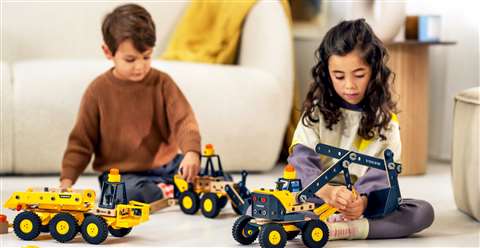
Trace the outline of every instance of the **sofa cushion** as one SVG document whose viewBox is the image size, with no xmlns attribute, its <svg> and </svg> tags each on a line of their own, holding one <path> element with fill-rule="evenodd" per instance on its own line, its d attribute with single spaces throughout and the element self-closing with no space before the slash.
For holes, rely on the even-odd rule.
<svg viewBox="0 0 480 248">
<path fill-rule="evenodd" d="M 221 156 L 225 170 L 267 170 L 273 167 L 278 157 L 289 113 L 289 107 L 291 102 L 288 98 L 290 94 L 285 88 L 290 86 L 280 84 L 275 77 L 266 72 L 249 67 L 154 61 L 153 66 L 170 74 L 188 98 L 196 114 L 204 143 L 213 143 Z M 87 86 L 93 79 L 111 66 L 107 60 L 33 60 L 14 64 L 13 71 L 15 79 L 14 90 L 14 172 L 19 173 L 42 173 L 59 172 L 62 158 L 70 131 L 73 126 L 82 94 Z"/>
<path fill-rule="evenodd" d="M 13 154 L 12 125 L 12 117 L 13 113 L 12 106 L 12 94 L 11 96 L 12 88 L 11 67 L 6 63 L 2 61 L 0 65 L 1 75 L 0 95 L 1 99 L 0 108 L 0 118 L 1 122 L 0 131 L 0 148 L 1 146 L 0 155 L 0 173 L 9 173 L 13 172 L 12 159 Z"/>
</svg>

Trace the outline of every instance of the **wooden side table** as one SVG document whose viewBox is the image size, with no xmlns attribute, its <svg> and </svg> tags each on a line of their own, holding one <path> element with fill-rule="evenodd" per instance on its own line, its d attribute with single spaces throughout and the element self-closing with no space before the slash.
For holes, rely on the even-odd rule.
<svg viewBox="0 0 480 248">
<path fill-rule="evenodd" d="M 401 129 L 402 151 L 403 175 L 416 175 L 425 173 L 428 157 L 428 96 L 429 73 L 428 48 L 432 45 L 447 45 L 456 44 L 453 42 L 428 42 L 405 41 L 401 42 L 386 43 L 390 57 L 388 65 L 396 75 L 395 82 L 395 93 L 399 96 L 397 106 L 400 111 L 398 115 Z"/>
<path fill-rule="evenodd" d="M 395 92 L 398 98 L 397 106 L 400 111 L 398 115 L 401 129 L 403 171 L 401 175 L 417 175 L 426 173 L 428 154 L 428 85 L 429 81 L 428 48 L 432 45 L 452 45 L 456 42 L 431 42 L 403 41 L 401 42 L 392 42 L 386 44 L 390 57 L 388 64 L 390 68 L 396 75 L 395 82 Z M 314 52 L 318 47 L 322 39 L 324 31 L 313 25 L 305 24 L 294 24 L 293 31 L 294 35 L 295 57 L 296 80 L 300 93 L 300 99 L 296 101 L 296 106 L 300 106 L 308 91 L 308 87 L 313 80 L 310 71 L 315 62 L 314 56 Z"/>
</svg>

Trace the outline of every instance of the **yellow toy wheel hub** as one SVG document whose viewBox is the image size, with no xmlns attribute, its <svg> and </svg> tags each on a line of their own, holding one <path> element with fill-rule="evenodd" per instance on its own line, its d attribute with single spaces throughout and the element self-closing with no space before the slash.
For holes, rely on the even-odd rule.
<svg viewBox="0 0 480 248">
<path fill-rule="evenodd" d="M 87 234 L 91 237 L 96 237 L 98 235 L 99 231 L 99 230 L 98 226 L 94 223 L 90 223 L 89 225 L 88 223 L 86 230 L 87 228 Z"/>
<path fill-rule="evenodd" d="M 68 233 L 70 227 L 68 223 L 68 222 L 64 221 L 66 220 L 62 220 L 58 222 L 55 227 L 57 232 L 62 235 L 66 235 L 64 234 Z"/>
<path fill-rule="evenodd" d="M 281 236 L 279 232 L 275 230 L 274 230 L 270 232 L 268 236 L 269 242 L 273 245 L 277 245 L 279 244 L 281 240 Z"/>
<path fill-rule="evenodd" d="M 193 205 L 193 202 L 191 197 L 189 196 L 185 196 L 182 201 L 182 203 L 183 207 L 187 209 L 191 209 Z"/>
<path fill-rule="evenodd" d="M 24 233 L 29 233 L 31 232 L 33 228 L 33 224 L 31 220 L 27 219 L 25 219 L 20 222 L 20 230 Z"/>
<path fill-rule="evenodd" d="M 205 199 L 203 206 L 204 210 L 207 212 L 211 212 L 213 208 L 213 203 L 211 199 Z"/>
<path fill-rule="evenodd" d="M 323 230 L 322 232 L 321 228 L 317 227 L 313 229 L 311 233 L 312 239 L 316 242 L 320 241 L 323 237 Z"/>
<path fill-rule="evenodd" d="M 246 231 L 245 229 L 242 230 L 242 234 L 244 237 L 248 237 L 252 235 L 253 231 L 251 230 Z"/>
</svg>

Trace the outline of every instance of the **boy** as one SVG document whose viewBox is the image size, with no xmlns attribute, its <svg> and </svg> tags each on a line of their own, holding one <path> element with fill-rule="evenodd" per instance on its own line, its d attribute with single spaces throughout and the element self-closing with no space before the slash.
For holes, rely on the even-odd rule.
<svg viewBox="0 0 480 248">
<path fill-rule="evenodd" d="M 110 168 L 119 168 L 126 185 L 127 199 L 150 203 L 165 197 L 160 187 L 165 183 L 170 183 L 173 176 L 178 170 L 186 180 L 191 182 L 198 173 L 200 165 L 200 137 L 198 125 L 191 107 L 185 97 L 169 75 L 151 67 L 151 55 L 156 42 L 155 25 L 148 11 L 137 4 L 126 4 L 116 8 L 104 18 L 102 25 L 103 42 L 102 49 L 107 59 L 112 60 L 114 67 L 97 77 L 89 86 L 83 96 L 75 125 L 69 137 L 62 164 L 60 188 L 65 189 L 72 186 L 88 164 L 94 153 L 93 168 L 103 174 L 99 177 L 100 183 L 106 176 Z M 177 154 L 179 149 L 184 155 Z"/>
</svg>

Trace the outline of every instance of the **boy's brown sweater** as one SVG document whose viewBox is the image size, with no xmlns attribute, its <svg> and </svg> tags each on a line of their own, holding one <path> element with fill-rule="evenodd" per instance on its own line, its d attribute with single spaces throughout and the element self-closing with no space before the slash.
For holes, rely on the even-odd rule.
<svg viewBox="0 0 480 248">
<path fill-rule="evenodd" d="M 75 182 L 88 164 L 93 153 L 95 155 L 93 166 L 94 170 L 101 172 L 107 171 L 111 168 L 119 168 L 121 172 L 143 171 L 166 164 L 173 159 L 180 149 L 184 153 L 189 151 L 200 152 L 200 137 L 198 125 L 191 107 L 186 98 L 171 78 L 167 74 L 152 68 L 142 81 L 136 82 L 121 80 L 114 77 L 112 68 L 98 77 L 89 85 L 83 96 L 75 125 L 69 137 L 62 164 L 61 179 L 67 178 Z"/>
</svg>

